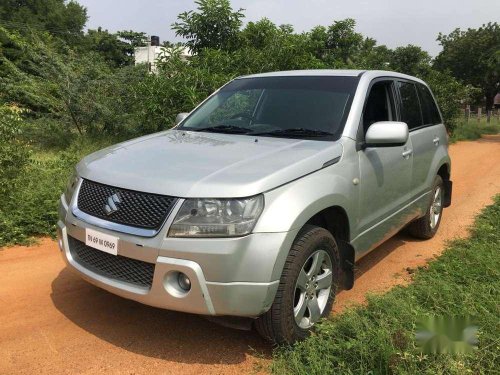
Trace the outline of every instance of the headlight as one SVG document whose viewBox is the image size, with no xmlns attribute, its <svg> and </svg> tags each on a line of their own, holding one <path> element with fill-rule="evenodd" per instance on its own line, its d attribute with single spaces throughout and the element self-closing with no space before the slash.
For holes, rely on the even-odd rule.
<svg viewBox="0 0 500 375">
<path fill-rule="evenodd" d="M 77 185 L 78 179 L 79 179 L 77 174 L 76 171 L 74 171 L 68 181 L 66 187 L 64 194 L 66 201 L 67 204 L 69 204 L 71 200 Z"/>
<path fill-rule="evenodd" d="M 264 207 L 264 199 L 262 195 L 249 198 L 233 199 L 186 199 L 176 216 L 170 228 L 168 236 L 172 237 L 231 237 L 242 236 L 250 233 L 253 229 Z"/>
</svg>

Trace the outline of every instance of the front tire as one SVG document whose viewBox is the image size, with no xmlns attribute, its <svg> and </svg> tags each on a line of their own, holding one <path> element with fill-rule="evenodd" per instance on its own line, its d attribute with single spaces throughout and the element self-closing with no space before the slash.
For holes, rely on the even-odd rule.
<svg viewBox="0 0 500 375">
<path fill-rule="evenodd" d="M 440 224 L 442 216 L 444 199 L 444 186 L 442 178 L 439 175 L 435 177 L 430 202 L 425 216 L 416 220 L 409 225 L 408 228 L 409 233 L 413 236 L 420 239 L 431 239 L 436 233 Z"/>
<path fill-rule="evenodd" d="M 262 336 L 268 340 L 278 344 L 291 344 L 308 336 L 315 323 L 330 313 L 337 290 L 339 279 L 339 252 L 337 244 L 330 232 L 322 228 L 310 225 L 306 225 L 299 233 L 292 246 L 286 261 L 274 302 L 269 311 L 256 320 L 255 327 Z"/>
</svg>

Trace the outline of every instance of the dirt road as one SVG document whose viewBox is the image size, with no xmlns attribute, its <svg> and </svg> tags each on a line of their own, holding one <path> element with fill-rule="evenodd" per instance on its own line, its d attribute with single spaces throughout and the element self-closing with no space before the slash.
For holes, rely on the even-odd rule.
<svg viewBox="0 0 500 375">
<path fill-rule="evenodd" d="M 272 349 L 254 333 L 222 328 L 197 316 L 155 309 L 117 297 L 88 284 L 64 268 L 56 243 L 44 238 L 38 246 L 8 248 L 0 252 L 0 374 L 31 373 L 89 373 L 105 372 L 109 374 L 176 373 L 200 374 L 239 373 L 253 372 L 268 361 Z M 394 285 L 408 280 L 407 267 L 415 268 L 441 252 L 445 240 L 467 235 L 467 228 L 480 209 L 491 202 L 491 197 L 500 191 L 500 137 L 495 136 L 472 142 L 465 142 L 451 146 L 454 188 L 453 205 L 445 211 L 439 234 L 430 241 L 417 241 L 400 234 L 368 255 L 358 264 L 357 279 L 353 290 L 340 293 L 336 307 L 337 311 L 352 302 L 362 302 L 366 293 L 385 291 Z"/>
</svg>

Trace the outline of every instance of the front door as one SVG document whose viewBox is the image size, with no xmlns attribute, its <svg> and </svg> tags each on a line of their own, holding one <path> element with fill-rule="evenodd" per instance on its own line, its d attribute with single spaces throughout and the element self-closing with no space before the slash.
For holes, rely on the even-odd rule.
<svg viewBox="0 0 500 375">
<path fill-rule="evenodd" d="M 360 193 L 359 197 L 359 209 L 358 236 L 354 242 L 359 257 L 401 229 L 407 222 L 404 209 L 408 204 L 411 198 L 411 186 L 413 157 L 411 139 L 408 139 L 407 143 L 401 146 L 381 147 L 368 147 L 358 152 L 360 173 L 359 184 Z M 363 113 L 362 124 L 363 139 L 370 125 L 379 121 L 396 121 L 394 81 L 390 80 L 374 82 L 370 89 Z"/>
</svg>

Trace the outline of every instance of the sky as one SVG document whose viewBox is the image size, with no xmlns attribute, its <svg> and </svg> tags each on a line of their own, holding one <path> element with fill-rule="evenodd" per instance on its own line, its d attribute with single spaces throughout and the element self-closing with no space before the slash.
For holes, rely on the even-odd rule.
<svg viewBox="0 0 500 375">
<path fill-rule="evenodd" d="M 306 31 L 317 25 L 327 26 L 338 20 L 349 18 L 355 19 L 357 24 L 356 29 L 364 35 L 376 39 L 379 44 L 384 44 L 391 48 L 412 44 L 420 46 L 435 57 L 441 49 L 436 39 L 439 32 L 447 34 L 459 27 L 463 29 L 471 27 L 476 28 L 487 22 L 500 21 L 500 0 L 253 0 L 231 0 L 233 9 L 244 8 L 245 22 L 258 20 L 265 17 L 277 24 L 291 24 L 297 32 Z M 100 26 L 112 32 L 123 30 L 143 31 L 151 35 L 159 35 L 162 41 L 182 41 L 170 28 L 179 13 L 196 8 L 194 0 L 76 0 L 87 8 L 89 19 L 86 28 L 96 28 Z"/>
</svg>

